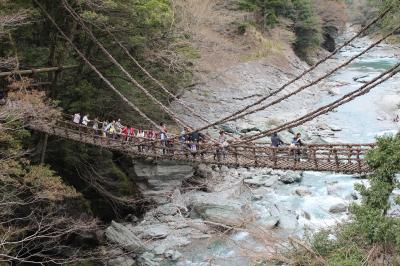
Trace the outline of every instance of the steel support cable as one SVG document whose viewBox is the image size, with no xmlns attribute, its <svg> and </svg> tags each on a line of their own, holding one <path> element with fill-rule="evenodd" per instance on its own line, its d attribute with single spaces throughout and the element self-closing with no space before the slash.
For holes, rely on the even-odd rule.
<svg viewBox="0 0 400 266">
<path fill-rule="evenodd" d="M 315 69 L 321 64 L 325 62 L 332 57 L 338 53 L 341 49 L 345 47 L 365 32 L 380 20 L 386 16 L 390 11 L 393 7 L 389 7 L 372 21 L 360 30 L 357 34 L 340 46 L 335 49 L 331 54 L 319 61 L 310 68 L 299 75 L 293 79 L 286 83 L 276 90 L 261 98 L 255 102 L 246 106 L 231 114 L 212 123 L 199 128 L 195 129 L 195 131 L 201 131 L 217 125 L 221 124 L 238 115 L 263 102 L 267 99 L 275 95 L 283 90 L 290 85 L 299 80 L 305 75 L 309 73 Z M 312 84 L 307 87 L 313 86 Z M 325 78 L 324 76 L 321 80 Z"/>
<path fill-rule="evenodd" d="M 63 37 L 71 46 L 79 56 L 84 62 L 87 65 L 110 87 L 121 99 L 131 107 L 145 119 L 155 126 L 155 127 L 160 128 L 158 124 L 151 119 L 142 111 L 134 104 L 130 101 L 117 89 L 115 87 L 108 79 L 104 77 L 104 76 L 86 57 L 77 47 L 58 25 L 54 19 L 53 18 L 38 1 L 39 0 L 34 0 L 34 1 L 42 11 Z"/>
<path fill-rule="evenodd" d="M 82 21 L 80 17 L 71 9 L 66 1 L 63 1 L 65 8 L 80 25 L 93 41 L 114 65 L 119 68 L 122 73 L 128 78 L 131 83 L 137 87 L 149 98 L 155 103 L 172 118 L 175 122 L 181 126 L 191 129 L 193 128 L 184 122 L 179 119 L 175 113 L 174 113 L 167 107 L 157 99 L 150 93 L 139 83 L 135 80 L 125 68 L 113 57 L 110 53 L 97 39 L 88 27 Z"/>
<path fill-rule="evenodd" d="M 300 118 L 293 120 L 275 128 L 258 133 L 238 143 L 239 144 L 247 143 L 261 138 L 274 133 L 280 132 L 280 131 L 304 124 L 306 122 L 310 121 L 316 117 L 331 111 L 336 108 L 355 99 L 356 98 L 365 94 L 375 87 L 383 83 L 392 77 L 400 72 L 400 69 L 396 69 L 400 67 L 400 63 L 397 63 L 395 66 L 384 72 L 375 78 L 358 89 L 349 93 L 348 93 L 339 99 L 329 104 L 323 106 L 312 112 L 308 113 Z"/>
<path fill-rule="evenodd" d="M 264 110 L 285 100 L 292 96 L 297 94 L 302 91 L 321 82 L 325 78 L 329 77 L 340 69 L 348 65 L 352 62 L 360 57 L 365 54 L 388 38 L 399 30 L 400 30 L 400 26 L 392 31 L 381 38 L 377 41 L 372 44 L 360 53 L 352 57 L 348 60 L 330 71 L 325 75 L 321 77 L 309 84 L 303 86 L 294 91 L 283 96 L 269 103 L 257 108 L 241 114 L 225 121 L 225 122 L 232 121 L 236 120 L 257 112 Z"/>
</svg>

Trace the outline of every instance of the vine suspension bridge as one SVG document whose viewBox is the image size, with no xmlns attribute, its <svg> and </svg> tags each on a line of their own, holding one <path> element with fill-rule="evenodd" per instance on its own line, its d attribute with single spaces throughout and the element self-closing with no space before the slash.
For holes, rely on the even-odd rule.
<svg viewBox="0 0 400 266">
<path fill-rule="evenodd" d="M 312 111 L 301 117 L 285 123 L 274 128 L 262 131 L 256 134 L 239 138 L 234 136 L 229 140 L 230 144 L 225 150 L 224 154 L 218 154 L 216 141 L 209 137 L 200 145 L 196 153 L 188 152 L 180 146 L 176 135 L 170 138 L 172 145 L 167 147 L 159 140 L 147 140 L 132 136 L 127 137 L 122 135 L 118 138 L 105 138 L 100 136 L 96 130 L 64 120 L 50 121 L 31 118 L 28 125 L 30 129 L 72 140 L 126 153 L 134 157 L 151 158 L 155 160 L 167 160 L 223 165 L 239 167 L 267 167 L 281 169 L 346 172 L 344 173 L 361 173 L 370 171 L 365 161 L 365 155 L 375 144 L 324 144 L 306 145 L 299 147 L 271 147 L 266 143 L 254 142 L 269 135 L 301 125 L 313 119 L 355 99 L 367 93 L 372 89 L 399 73 L 400 62 L 394 66 L 363 85 L 359 88 L 330 103 Z M 350 39 L 345 42 L 333 52 L 315 64 L 310 68 L 275 90 L 251 104 L 217 121 L 211 122 L 194 111 L 191 107 L 168 90 L 134 59 L 127 48 L 118 40 L 106 26 L 101 27 L 127 56 L 147 76 L 167 95 L 171 97 L 196 118 L 206 123 L 199 128 L 194 128 L 183 121 L 170 109 L 161 102 L 137 81 L 97 38 L 87 23 L 67 2 L 63 1 L 64 7 L 68 15 L 79 24 L 81 28 L 111 63 L 121 71 L 133 87 L 137 88 L 175 122 L 177 126 L 186 127 L 191 131 L 186 134 L 203 131 L 209 128 L 216 128 L 226 122 L 236 120 L 260 111 L 277 104 L 302 91 L 321 82 L 366 53 L 395 33 L 400 29 L 400 25 L 380 38 L 364 50 L 315 80 L 285 95 L 279 97 L 268 103 L 262 104 L 268 99 L 283 91 L 289 86 L 299 80 L 325 62 L 367 31 L 375 24 L 391 12 L 391 8 L 386 9 Z M 34 0 L 37 5 L 47 17 L 60 34 L 70 45 L 80 59 L 113 91 L 130 107 L 152 126 L 159 128 L 158 124 L 154 121 L 134 103 L 127 98 L 88 58 L 74 43 L 61 28 L 56 21 L 41 5 L 38 1 Z M 0 77 L 39 72 L 34 70 L 0 73 Z M 64 68 L 50 68 L 42 71 L 58 71 Z"/>
</svg>

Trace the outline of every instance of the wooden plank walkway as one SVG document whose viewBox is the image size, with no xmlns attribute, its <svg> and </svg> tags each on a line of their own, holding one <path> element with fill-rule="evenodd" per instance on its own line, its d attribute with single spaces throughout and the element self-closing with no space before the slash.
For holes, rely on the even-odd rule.
<svg viewBox="0 0 400 266">
<path fill-rule="evenodd" d="M 374 144 L 326 144 L 306 145 L 299 148 L 282 147 L 274 148 L 266 144 L 253 144 L 249 146 L 233 146 L 225 148 L 224 152 L 218 152 L 217 145 L 205 143 L 199 146 L 197 153 L 193 154 L 182 144 L 177 141 L 166 148 L 159 140 L 151 140 L 132 137 L 128 140 L 126 136 L 121 136 L 116 139 L 109 137 L 102 137 L 92 128 L 66 121 L 59 121 L 55 124 L 45 124 L 35 121 L 31 121 L 28 127 L 32 130 L 43 132 L 52 135 L 125 153 L 136 158 L 150 158 L 156 160 L 168 160 L 192 163 L 199 163 L 220 165 L 224 165 L 234 167 L 255 167 L 292 170 L 325 171 L 347 173 L 365 173 L 371 171 L 370 170 L 364 159 L 367 151 L 373 148 Z"/>
</svg>

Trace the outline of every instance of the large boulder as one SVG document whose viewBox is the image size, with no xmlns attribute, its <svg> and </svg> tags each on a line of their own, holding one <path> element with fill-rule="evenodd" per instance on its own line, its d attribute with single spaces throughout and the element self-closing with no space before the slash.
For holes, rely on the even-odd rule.
<svg viewBox="0 0 400 266">
<path fill-rule="evenodd" d="M 106 229 L 105 235 L 110 241 L 115 243 L 129 251 L 137 252 L 141 252 L 144 250 L 144 246 L 140 239 L 131 231 L 125 226 L 121 224 L 114 221 L 112 221 L 110 226 Z"/>
<path fill-rule="evenodd" d="M 111 250 L 110 254 L 113 258 L 108 261 L 107 262 L 106 266 L 132 266 L 136 265 L 135 261 L 132 257 L 125 255 L 123 251 L 119 249 L 115 249 Z"/>
<path fill-rule="evenodd" d="M 302 178 L 302 174 L 301 172 L 287 171 L 285 172 L 284 172 L 279 175 L 279 179 L 282 183 L 289 184 L 297 182 L 300 182 Z"/>
<path fill-rule="evenodd" d="M 279 216 L 279 220 L 278 227 L 284 229 L 293 229 L 297 228 L 298 224 L 298 217 L 295 213 L 288 211 L 283 213 Z"/>
<path fill-rule="evenodd" d="M 140 236 L 141 238 L 148 239 L 160 239 L 165 238 L 169 235 L 170 231 L 169 227 L 167 225 L 163 224 L 151 224 L 153 225 L 146 226 L 143 231 L 143 232 Z"/>
<path fill-rule="evenodd" d="M 159 266 L 160 264 L 156 259 L 154 254 L 149 252 L 144 252 L 138 259 L 139 265 L 144 266 Z"/>
<path fill-rule="evenodd" d="M 343 196 L 344 191 L 344 187 L 338 184 L 332 184 L 327 186 L 327 194 L 331 196 L 335 196 L 339 197 Z"/>
<path fill-rule="evenodd" d="M 303 187 L 299 187 L 295 189 L 295 193 L 299 196 L 304 196 L 311 195 L 312 193 L 308 187 L 307 187 L 301 186 Z"/>
<path fill-rule="evenodd" d="M 259 219 L 259 220 L 248 225 L 247 228 L 255 230 L 263 229 L 267 230 L 271 230 L 277 227 L 279 223 L 279 216 L 269 216 L 267 217 L 263 217 Z"/>
<path fill-rule="evenodd" d="M 329 210 L 330 213 L 339 213 L 346 212 L 347 210 L 347 205 L 343 203 L 340 203 L 336 204 L 330 207 Z"/>
<path fill-rule="evenodd" d="M 195 212 L 201 217 L 205 220 L 215 223 L 216 225 L 220 224 L 235 227 L 241 227 L 245 224 L 246 218 L 245 220 L 246 215 L 244 215 L 241 209 L 237 207 L 232 205 L 213 203 L 197 203 L 194 207 Z"/>
<path fill-rule="evenodd" d="M 193 177 L 194 173 L 194 169 L 193 166 L 185 164 L 180 164 L 176 162 L 171 162 L 165 161 L 154 163 L 155 162 L 135 161 L 134 164 L 134 175 L 133 180 L 138 186 L 143 195 L 159 203 L 164 203 L 168 202 L 169 198 L 168 196 L 172 194 L 177 188 L 181 186 L 182 182 L 187 179 Z"/>
</svg>

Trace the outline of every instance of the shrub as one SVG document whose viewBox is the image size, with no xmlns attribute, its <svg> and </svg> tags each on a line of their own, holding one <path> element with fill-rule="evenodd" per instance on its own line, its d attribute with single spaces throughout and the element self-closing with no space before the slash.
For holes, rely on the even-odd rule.
<svg viewBox="0 0 400 266">
<path fill-rule="evenodd" d="M 239 8 L 250 11 L 253 11 L 259 13 L 261 18 L 259 22 L 263 27 L 273 27 L 279 23 L 279 17 L 287 18 L 292 20 L 294 24 L 294 31 L 296 35 L 296 39 L 294 43 L 294 48 L 297 54 L 303 59 L 307 60 L 311 52 L 320 46 L 322 40 L 321 25 L 320 21 L 314 10 L 311 0 L 240 0 L 238 3 Z"/>
</svg>

